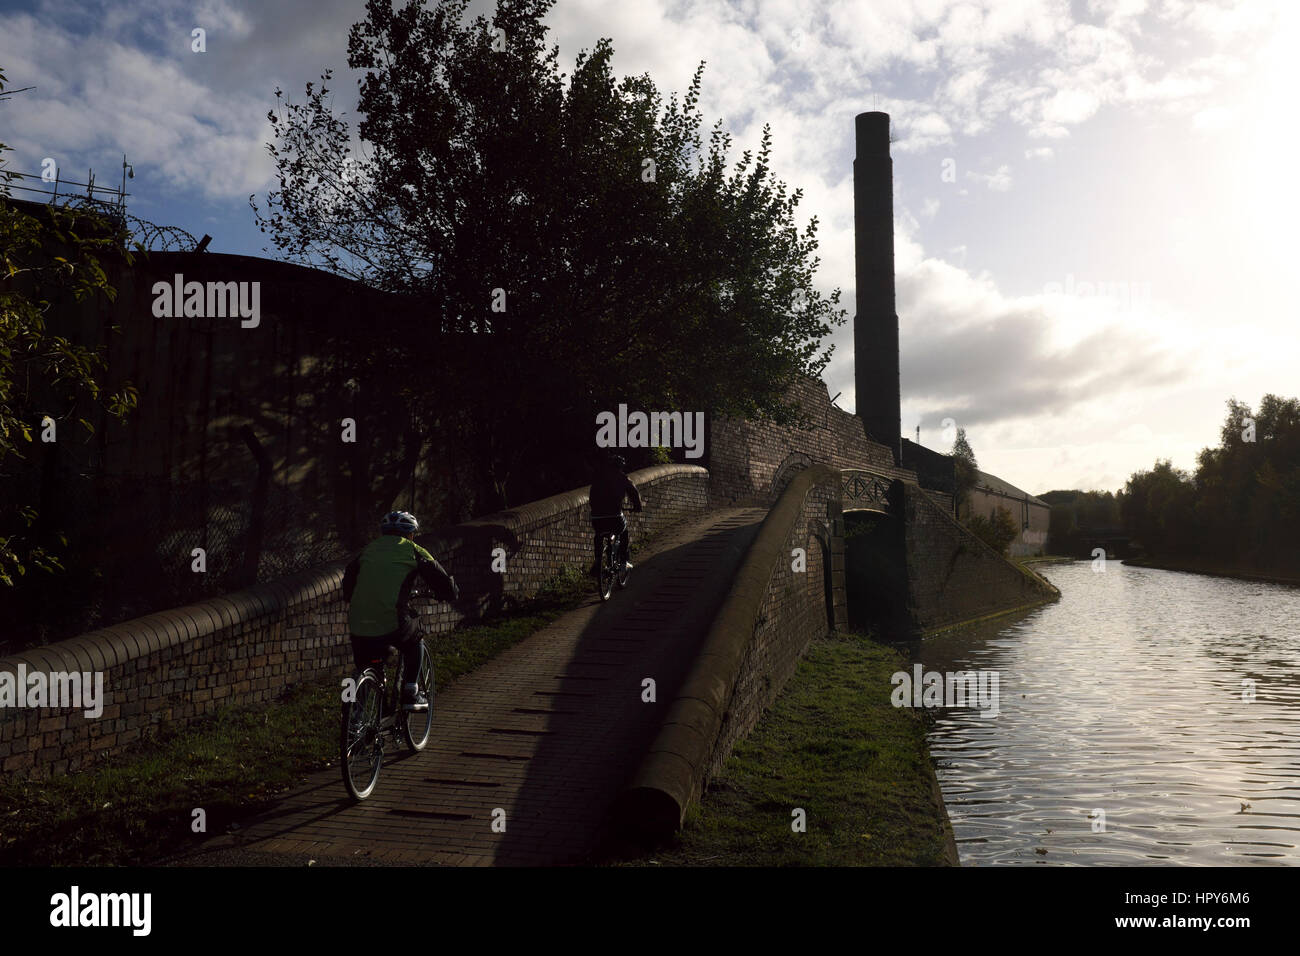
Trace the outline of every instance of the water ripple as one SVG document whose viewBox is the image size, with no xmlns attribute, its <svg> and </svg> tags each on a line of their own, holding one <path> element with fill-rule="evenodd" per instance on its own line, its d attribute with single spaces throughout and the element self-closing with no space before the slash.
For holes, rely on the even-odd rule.
<svg viewBox="0 0 1300 956">
<path fill-rule="evenodd" d="M 990 670 L 999 672 L 999 713 L 991 719 L 973 708 L 939 709 L 928 738 L 964 865 L 1297 865 L 1300 853 L 1300 589 L 1108 564 L 1105 573 L 1094 573 L 1088 561 L 1047 566 L 1046 573 L 1063 593 L 1060 602 L 987 627 L 928 640 L 912 653 L 930 671 Z M 1105 832 L 1094 832 L 1099 810 L 1104 812 Z"/>
</svg>

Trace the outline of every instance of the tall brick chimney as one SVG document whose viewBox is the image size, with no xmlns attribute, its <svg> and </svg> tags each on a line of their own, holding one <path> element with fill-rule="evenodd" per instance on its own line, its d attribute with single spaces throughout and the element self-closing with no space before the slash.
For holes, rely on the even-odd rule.
<svg viewBox="0 0 1300 956">
<path fill-rule="evenodd" d="M 856 409 L 870 438 L 891 448 L 897 465 L 901 460 L 901 425 L 898 322 L 895 301 L 892 196 L 892 163 L 889 147 L 889 114 L 881 112 L 863 112 L 855 117 L 856 151 L 854 166 L 855 259 L 857 312 L 854 323 Z"/>
</svg>

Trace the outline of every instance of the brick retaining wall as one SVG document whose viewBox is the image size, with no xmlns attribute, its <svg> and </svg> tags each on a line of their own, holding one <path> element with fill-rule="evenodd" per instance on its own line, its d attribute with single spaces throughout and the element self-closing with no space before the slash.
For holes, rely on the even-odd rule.
<svg viewBox="0 0 1300 956">
<path fill-rule="evenodd" d="M 1042 576 L 1003 557 L 961 525 L 917 485 L 903 482 L 900 496 L 906 524 L 905 541 L 910 613 L 914 630 L 922 633 L 1037 604 L 1059 597 L 1059 591 Z"/>
<path fill-rule="evenodd" d="M 87 719 L 81 709 L 0 707 L 0 772 L 34 778 L 84 769 L 123 746 L 155 733 L 160 725 L 182 726 L 226 704 L 245 705 L 270 701 L 292 685 L 347 673 L 352 663 L 346 628 L 347 608 L 340 590 L 344 562 L 333 563 L 218 598 L 146 616 L 0 660 L 0 670 L 16 674 L 21 663 L 28 672 L 103 672 L 105 707 L 99 718 Z M 463 594 L 459 607 L 437 603 L 424 618 L 433 633 L 442 633 L 508 601 L 533 596 L 540 585 L 567 567 L 585 567 L 593 558 L 586 487 L 418 538 L 458 580 Z M 709 507 L 709 474 L 695 465 L 661 465 L 632 473 L 646 511 L 628 515 L 634 541 Z M 491 572 L 492 549 L 505 548 L 506 573 Z"/>
</svg>

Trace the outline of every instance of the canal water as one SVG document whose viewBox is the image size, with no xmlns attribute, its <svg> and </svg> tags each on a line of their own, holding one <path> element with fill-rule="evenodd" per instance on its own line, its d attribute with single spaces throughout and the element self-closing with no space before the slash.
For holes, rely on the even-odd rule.
<svg viewBox="0 0 1300 956">
<path fill-rule="evenodd" d="M 1300 588 L 1124 566 L 1112 559 L 1099 574 L 1088 560 L 1038 566 L 1063 594 L 1059 602 L 976 629 L 938 636 L 913 647 L 911 659 L 936 672 L 990 671 L 998 674 L 997 716 L 982 716 L 978 706 L 931 708 L 935 719 L 928 737 L 963 865 L 1300 865 Z"/>
</svg>

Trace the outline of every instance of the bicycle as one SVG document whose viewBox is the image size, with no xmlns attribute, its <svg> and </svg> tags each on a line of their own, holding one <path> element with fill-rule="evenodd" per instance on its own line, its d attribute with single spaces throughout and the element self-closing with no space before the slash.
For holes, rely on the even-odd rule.
<svg viewBox="0 0 1300 956">
<path fill-rule="evenodd" d="M 608 601 L 612 595 L 615 586 L 621 589 L 626 587 L 629 577 L 626 548 L 619 554 L 619 542 L 622 532 L 621 525 L 618 529 L 610 531 L 599 531 L 600 541 L 597 548 L 596 584 L 602 601 Z M 606 522 L 605 527 L 611 527 L 613 519 L 619 519 L 621 515 L 592 515 L 593 526 L 598 522 Z"/>
<path fill-rule="evenodd" d="M 420 642 L 420 668 L 416 683 L 430 703 L 425 711 L 407 711 L 402 708 L 402 691 L 405 679 L 403 658 L 398 652 L 395 677 L 390 686 L 386 661 L 397 649 L 389 645 L 382 656 L 371 658 L 368 666 L 354 676 L 354 699 L 342 703 L 340 747 L 343 779 L 349 795 L 356 801 L 364 800 L 375 790 L 382 767 L 386 738 L 391 735 L 395 747 L 399 735 L 413 753 L 424 749 L 430 737 L 433 719 L 434 679 L 432 658 L 423 637 Z"/>
</svg>

